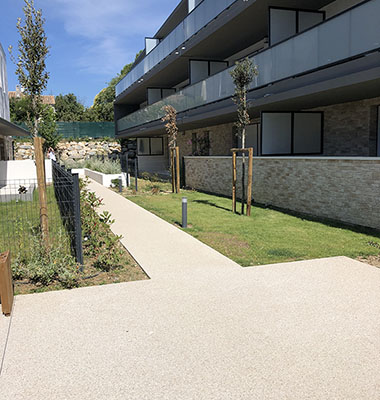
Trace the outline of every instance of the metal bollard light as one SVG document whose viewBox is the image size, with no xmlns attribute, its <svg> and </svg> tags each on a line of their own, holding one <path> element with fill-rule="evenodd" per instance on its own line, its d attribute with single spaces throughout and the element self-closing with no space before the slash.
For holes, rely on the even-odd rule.
<svg viewBox="0 0 380 400">
<path fill-rule="evenodd" d="M 123 190 L 123 186 L 122 177 L 119 177 L 119 192 L 121 193 Z"/>
<path fill-rule="evenodd" d="M 183 228 L 187 228 L 187 203 L 188 205 L 187 199 L 188 198 L 184 197 L 182 199 L 182 226 Z"/>
</svg>

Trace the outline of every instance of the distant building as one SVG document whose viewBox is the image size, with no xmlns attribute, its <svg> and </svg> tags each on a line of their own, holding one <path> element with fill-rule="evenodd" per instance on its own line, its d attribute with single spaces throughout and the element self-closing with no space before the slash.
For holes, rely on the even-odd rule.
<svg viewBox="0 0 380 400">
<path fill-rule="evenodd" d="M 0 43 L 0 161 L 9 160 L 13 158 L 12 136 L 27 136 L 28 132 L 15 125 L 10 122 L 10 117 L 7 79 L 6 60 L 5 53 Z"/>
<path fill-rule="evenodd" d="M 24 95 L 23 91 L 24 92 L 23 88 L 19 85 L 16 85 L 16 90 L 14 91 L 9 91 L 8 94 L 9 99 L 15 98 L 18 99 L 22 98 Z M 41 103 L 50 105 L 54 107 L 55 105 L 55 96 L 51 95 L 41 95 L 42 101 L 43 102 Z"/>
</svg>

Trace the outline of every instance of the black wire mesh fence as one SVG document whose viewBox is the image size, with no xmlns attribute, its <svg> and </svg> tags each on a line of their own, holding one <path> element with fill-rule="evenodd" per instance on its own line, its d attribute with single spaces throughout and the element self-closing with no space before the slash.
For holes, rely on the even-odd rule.
<svg viewBox="0 0 380 400">
<path fill-rule="evenodd" d="M 66 170 L 64 166 L 61 166 L 59 163 L 52 161 L 52 172 L 55 198 L 60 212 L 62 222 L 70 237 L 71 248 L 76 258 L 77 262 L 83 264 L 82 238 L 80 208 L 80 196 L 79 179 L 78 174 L 72 174 L 70 170 Z"/>
<path fill-rule="evenodd" d="M 39 193 L 37 179 L 20 179 L 14 180 L 0 181 L 0 252 L 10 250 L 13 259 L 22 258 L 27 260 L 30 249 L 34 247 L 41 236 Z M 75 256 L 78 262 L 83 263 L 81 240 L 79 181 L 77 176 L 65 171 L 61 174 L 62 167 L 55 165 L 53 169 L 53 180 L 47 180 L 47 199 L 49 238 L 49 245 L 67 249 L 67 253 Z"/>
</svg>

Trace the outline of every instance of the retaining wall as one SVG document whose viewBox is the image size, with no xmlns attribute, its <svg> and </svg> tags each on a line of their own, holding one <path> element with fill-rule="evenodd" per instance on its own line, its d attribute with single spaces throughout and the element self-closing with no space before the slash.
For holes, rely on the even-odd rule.
<svg viewBox="0 0 380 400">
<path fill-rule="evenodd" d="M 380 229 L 380 158 L 344 158 L 328 157 L 324 158 L 304 157 L 254 157 L 253 184 L 253 198 L 256 203 L 266 204 L 312 215 L 341 221 L 347 223 Z M 186 185 L 192 188 L 218 194 L 231 196 L 232 168 L 232 157 L 185 157 L 185 165 Z M 238 175 L 241 170 L 241 159 L 238 159 Z M 238 197 L 242 192 L 238 186 Z"/>
</svg>

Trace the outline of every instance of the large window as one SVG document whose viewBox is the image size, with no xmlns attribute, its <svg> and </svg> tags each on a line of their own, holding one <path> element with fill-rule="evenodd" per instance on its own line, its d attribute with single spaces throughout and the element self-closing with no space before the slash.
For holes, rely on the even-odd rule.
<svg viewBox="0 0 380 400">
<path fill-rule="evenodd" d="M 162 155 L 164 154 L 163 143 L 163 138 L 161 137 L 154 137 L 150 138 L 138 138 L 137 141 L 137 145 L 138 155 L 141 156 L 151 156 Z"/>
<path fill-rule="evenodd" d="M 261 139 L 261 155 L 308 155 L 321 154 L 323 150 L 323 113 L 319 112 L 262 112 Z"/>
</svg>

